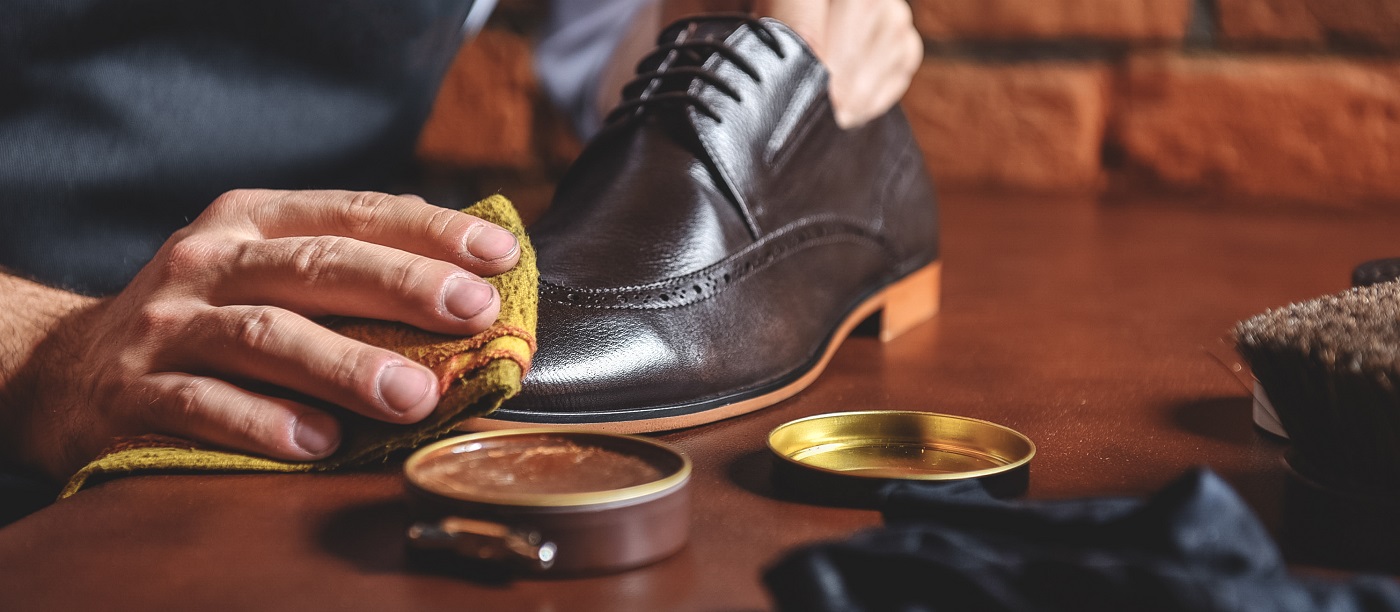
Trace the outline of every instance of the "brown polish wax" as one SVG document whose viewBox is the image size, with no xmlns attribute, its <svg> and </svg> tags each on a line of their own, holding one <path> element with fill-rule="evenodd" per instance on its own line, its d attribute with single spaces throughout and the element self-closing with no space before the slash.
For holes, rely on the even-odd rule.
<svg viewBox="0 0 1400 612">
<path fill-rule="evenodd" d="M 444 493 L 476 497 L 489 497 L 499 495 L 585 493 L 620 489 L 658 481 L 666 475 L 662 469 L 640 457 L 560 437 L 531 437 L 522 439 L 493 439 L 446 449 L 425 459 L 420 465 L 418 474 L 422 484 Z"/>
</svg>

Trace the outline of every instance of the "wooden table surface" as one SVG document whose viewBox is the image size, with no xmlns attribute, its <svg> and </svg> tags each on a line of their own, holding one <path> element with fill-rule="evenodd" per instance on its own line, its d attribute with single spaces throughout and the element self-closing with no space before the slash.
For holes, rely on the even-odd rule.
<svg viewBox="0 0 1400 612">
<path fill-rule="evenodd" d="M 997 421 L 1024 432 L 1037 443 L 1029 498 L 1137 494 L 1153 490 L 1192 466 L 1208 464 L 1233 483 L 1270 526 L 1278 529 L 1285 474 L 1279 457 L 1286 446 L 1251 427 L 1248 395 L 1210 352 L 1234 321 L 1269 307 L 1344 289 L 1356 262 L 1400 254 L 1400 215 L 1366 211 L 1236 209 L 1174 204 L 954 196 L 944 200 L 944 308 L 939 318 L 884 346 L 869 337 L 847 340 L 821 378 L 798 397 L 746 417 L 660 436 L 689 453 L 695 463 L 692 541 L 681 554 L 653 566 L 613 576 L 500 584 L 406 567 L 401 536 L 409 518 L 400 478 L 391 465 L 378 472 L 334 475 L 147 476 L 113 480 L 0 529 L 0 608 L 8 610 L 118 609 L 633 610 L 747 610 L 769 606 L 759 572 L 791 546 L 843 536 L 880 523 L 874 511 L 826 508 L 781 500 L 771 492 L 763 443 L 766 432 L 782 422 L 807 415 L 851 409 L 911 409 L 944 412 Z"/>
</svg>

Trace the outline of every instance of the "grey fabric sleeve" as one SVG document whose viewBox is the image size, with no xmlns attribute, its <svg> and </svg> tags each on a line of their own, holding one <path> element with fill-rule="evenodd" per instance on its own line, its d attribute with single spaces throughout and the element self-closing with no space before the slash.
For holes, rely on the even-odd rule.
<svg viewBox="0 0 1400 612">
<path fill-rule="evenodd" d="M 654 0 L 551 0 L 551 12 L 535 51 L 534 67 L 543 90 L 555 105 L 569 116 L 580 135 L 586 139 L 600 129 L 600 114 L 597 105 L 601 75 L 607 63 L 639 11 Z"/>
</svg>

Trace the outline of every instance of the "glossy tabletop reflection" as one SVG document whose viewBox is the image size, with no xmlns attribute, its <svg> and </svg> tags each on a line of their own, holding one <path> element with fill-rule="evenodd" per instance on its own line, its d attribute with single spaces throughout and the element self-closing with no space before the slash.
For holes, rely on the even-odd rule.
<svg viewBox="0 0 1400 612">
<path fill-rule="evenodd" d="M 653 566 L 611 576 L 505 582 L 455 574 L 447 568 L 409 567 L 401 537 L 410 517 L 402 480 L 393 464 L 377 471 L 331 475 L 217 475 L 132 477 L 105 483 L 0 529 L 0 608 L 15 610 L 109 608 L 146 609 L 609 610 L 749 610 L 769 607 L 759 572 L 786 550 L 802 543 L 838 538 L 880 523 L 877 512 L 813 506 L 781 499 L 771 488 L 764 436 L 782 422 L 818 413 L 867 409 L 926 410 L 989 420 L 1021 431 L 1036 443 L 1029 498 L 1137 494 L 1155 489 L 1193 465 L 1210 465 L 1234 485 L 1272 528 L 1278 528 L 1285 476 L 1280 457 L 1286 446 L 1251 427 L 1247 392 L 1212 354 L 1233 322 L 1263 309 L 1344 289 L 1355 263 L 1399 254 L 1400 215 L 1366 210 L 1217 208 L 1186 204 L 950 196 L 944 202 L 944 304 L 941 316 L 887 345 L 862 336 L 846 341 L 818 382 L 795 398 L 745 417 L 660 436 L 687 452 L 694 462 L 692 538 L 683 553 Z"/>
</svg>

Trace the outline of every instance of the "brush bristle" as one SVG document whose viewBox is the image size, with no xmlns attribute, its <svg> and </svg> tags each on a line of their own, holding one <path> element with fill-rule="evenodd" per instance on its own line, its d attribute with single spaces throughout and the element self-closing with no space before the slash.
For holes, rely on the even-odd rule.
<svg viewBox="0 0 1400 612">
<path fill-rule="evenodd" d="M 1354 289 L 1268 311 L 1236 324 L 1235 335 L 1238 351 L 1249 362 L 1259 382 L 1271 400 L 1301 459 L 1318 477 L 1340 485 L 1375 490 L 1400 490 L 1400 398 L 1395 391 L 1400 377 L 1400 283 L 1390 282 Z"/>
</svg>

